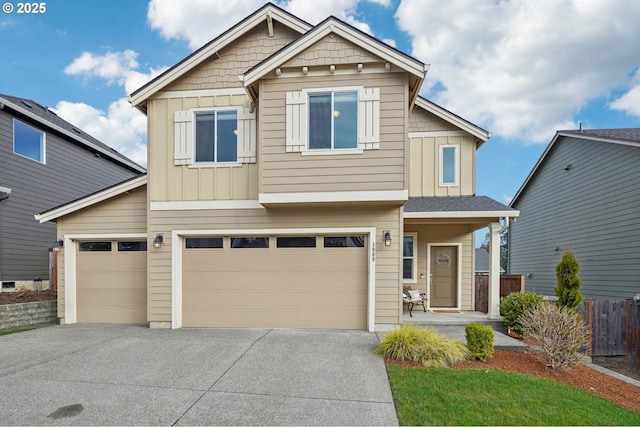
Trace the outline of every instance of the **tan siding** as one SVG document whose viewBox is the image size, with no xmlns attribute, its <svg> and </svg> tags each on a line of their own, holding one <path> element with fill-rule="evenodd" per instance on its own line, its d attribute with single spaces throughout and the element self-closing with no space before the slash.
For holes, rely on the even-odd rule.
<svg viewBox="0 0 640 427">
<path fill-rule="evenodd" d="M 177 229 L 182 230 L 194 229 L 203 230 L 282 228 L 374 227 L 380 231 L 376 233 L 376 268 L 381 270 L 376 275 L 376 304 L 375 323 L 400 324 L 399 282 L 400 276 L 400 238 L 401 228 L 399 224 L 400 213 L 399 208 L 364 208 L 347 207 L 339 209 L 323 208 L 269 211 L 265 209 L 231 210 L 154 211 L 150 211 L 150 228 L 149 235 L 164 233 L 165 243 L 160 250 L 149 250 L 150 285 L 150 295 L 149 320 L 153 322 L 171 322 L 171 308 L 166 303 L 171 294 L 171 230 Z M 382 230 L 390 230 L 394 238 L 392 247 L 385 247 L 382 238 Z"/>
<path fill-rule="evenodd" d="M 152 171 L 149 175 L 151 201 L 186 201 L 209 200 L 240 200 L 257 198 L 257 174 L 252 170 L 257 170 L 257 164 L 245 164 L 233 167 L 226 166 L 216 167 L 190 167 L 186 165 L 174 166 L 174 136 L 173 121 L 175 111 L 185 111 L 191 108 L 222 107 L 231 106 L 246 107 L 249 99 L 244 95 L 222 95 L 217 96 L 159 99 L 149 101 L 150 140 L 149 147 L 150 169 Z"/>
<path fill-rule="evenodd" d="M 406 188 L 404 181 L 404 142 L 406 138 L 405 118 L 406 104 L 406 77 L 402 74 L 388 73 L 383 75 L 375 74 L 322 76 L 309 76 L 302 78 L 287 78 L 267 80 L 261 85 L 260 96 L 259 123 L 262 125 L 259 144 L 261 149 L 259 160 L 262 172 L 261 193 L 381 190 L 401 190 Z M 367 150 L 362 154 L 350 155 L 304 156 L 299 153 L 286 153 L 285 148 L 285 100 L 286 92 L 312 88 L 333 88 L 354 86 L 375 87 L 380 88 L 380 150 Z"/>
<path fill-rule="evenodd" d="M 461 310 L 474 310 L 473 301 L 474 280 L 475 276 L 473 269 L 473 227 L 471 225 L 435 224 L 429 225 L 409 224 L 405 224 L 405 233 L 418 232 L 418 240 L 417 277 L 421 274 L 427 275 L 427 244 L 461 244 L 460 260 L 462 269 L 461 274 Z M 426 281 L 418 279 L 418 284 L 411 284 L 412 288 L 418 289 L 422 292 L 426 292 Z"/>
<path fill-rule="evenodd" d="M 132 191 L 131 193 L 122 195 L 69 215 L 57 220 L 58 238 L 63 239 L 66 234 L 85 234 L 146 233 L 147 215 L 147 201 L 146 186 Z M 65 273 L 64 261 L 66 248 L 59 252 L 58 261 L 58 316 L 64 319 L 65 285 Z"/>
<path fill-rule="evenodd" d="M 459 130 L 456 126 L 426 111 L 421 108 L 415 107 L 409 116 L 408 122 L 409 132 L 445 131 Z"/>
<path fill-rule="evenodd" d="M 381 63 L 381 59 L 372 55 L 368 52 L 352 43 L 338 36 L 331 34 L 322 39 L 293 59 L 285 63 L 283 67 L 293 67 L 331 65 L 370 63 L 374 62 Z"/>
<path fill-rule="evenodd" d="M 242 37 L 219 51 L 220 58 L 213 57 L 169 86 L 164 90 L 186 90 L 240 87 L 238 75 L 243 74 L 249 69 L 301 35 L 274 20 L 274 36 L 269 38 L 267 24 L 263 21 Z"/>
<path fill-rule="evenodd" d="M 474 137 L 470 136 L 440 136 L 430 137 L 410 137 L 409 144 L 409 196 L 415 197 L 474 195 L 475 191 L 475 163 L 476 147 Z M 458 186 L 439 186 L 439 166 L 440 146 L 450 144 L 459 145 L 460 173 Z"/>
</svg>

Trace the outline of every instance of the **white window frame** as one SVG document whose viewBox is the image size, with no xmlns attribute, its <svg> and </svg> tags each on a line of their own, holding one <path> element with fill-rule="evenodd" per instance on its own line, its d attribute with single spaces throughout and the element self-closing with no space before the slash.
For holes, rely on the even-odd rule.
<svg viewBox="0 0 640 427">
<path fill-rule="evenodd" d="M 241 166 L 241 164 L 238 160 L 239 154 L 236 150 L 236 160 L 227 162 L 208 161 L 204 162 L 200 162 L 196 161 L 197 138 L 196 123 L 197 114 L 215 114 L 216 120 L 216 130 L 217 128 L 217 112 L 232 111 L 236 111 L 236 132 L 239 126 L 240 107 L 216 107 L 212 108 L 208 107 L 206 108 L 194 108 L 189 110 L 193 114 L 192 123 L 193 129 L 191 145 L 192 143 L 192 161 L 190 167 L 200 168 L 205 167 L 221 167 L 219 166 L 234 167 Z M 217 136 L 215 141 L 214 139 L 214 153 L 216 152 Z M 236 146 L 237 148 L 238 136 L 236 133 Z"/>
<path fill-rule="evenodd" d="M 444 187 L 454 187 L 459 186 L 460 176 L 460 148 L 459 144 L 444 144 L 439 146 L 439 186 Z M 454 182 L 444 182 L 444 150 L 454 148 Z"/>
<path fill-rule="evenodd" d="M 403 283 L 417 283 L 417 271 L 418 249 L 418 232 L 406 232 L 403 234 L 402 249 L 402 258 L 403 262 L 402 265 Z M 413 241 L 413 257 L 404 257 L 404 237 L 412 237 Z M 412 278 L 404 278 L 404 260 L 410 258 L 413 260 L 412 267 Z"/>
<path fill-rule="evenodd" d="M 46 132 L 43 131 L 23 121 L 13 118 L 13 153 L 17 155 L 37 162 L 42 164 L 46 164 Z M 16 126 L 16 122 L 17 122 L 38 132 L 42 135 L 41 139 L 41 143 L 40 152 L 41 159 L 36 159 L 27 155 L 20 153 L 16 152 L 16 136 L 15 132 Z"/>
<path fill-rule="evenodd" d="M 311 107 L 307 108 L 307 133 L 306 137 L 307 141 L 306 150 L 307 153 L 320 153 L 324 154 L 329 153 L 352 153 L 357 152 L 362 153 L 362 150 L 357 149 L 359 145 L 358 143 L 360 136 L 360 131 L 356 124 L 356 133 L 355 146 L 347 148 L 334 148 L 334 117 L 332 114 L 331 125 L 331 147 L 322 149 L 310 148 L 311 118 Z M 332 109 L 333 111 L 334 99 L 334 94 L 337 92 L 356 92 L 356 118 L 359 118 L 361 113 L 359 105 L 360 101 L 360 92 L 363 87 L 344 87 L 342 88 L 306 89 L 302 91 L 306 97 L 307 105 L 311 106 L 310 97 L 314 95 L 331 95 L 331 101 Z"/>
</svg>

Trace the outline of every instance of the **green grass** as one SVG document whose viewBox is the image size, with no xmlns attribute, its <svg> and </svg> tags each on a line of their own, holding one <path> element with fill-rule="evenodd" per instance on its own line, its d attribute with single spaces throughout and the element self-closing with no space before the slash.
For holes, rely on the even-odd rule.
<svg viewBox="0 0 640 427">
<path fill-rule="evenodd" d="M 640 414 L 618 406 L 606 400 L 569 385 L 547 379 L 496 370 L 463 370 L 408 368 L 389 365 L 387 370 L 400 425 L 604 425 L 640 425 Z"/>
<path fill-rule="evenodd" d="M 5 335 L 22 332 L 32 330 L 36 328 L 19 328 L 17 329 L 12 329 L 8 330 L 0 331 L 0 336 Z"/>
</svg>

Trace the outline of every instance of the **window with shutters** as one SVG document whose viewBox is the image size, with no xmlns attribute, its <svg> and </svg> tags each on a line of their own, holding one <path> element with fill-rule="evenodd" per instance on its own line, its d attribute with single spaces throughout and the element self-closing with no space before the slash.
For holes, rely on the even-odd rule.
<svg viewBox="0 0 640 427">
<path fill-rule="evenodd" d="M 380 96 L 378 88 L 350 87 L 346 88 L 318 89 L 308 89 L 286 93 L 286 151 L 312 154 L 331 153 L 355 153 L 379 148 L 379 112 Z"/>
<path fill-rule="evenodd" d="M 222 109 L 204 109 L 200 108 L 186 111 L 177 111 L 174 116 L 175 140 L 174 165 L 219 166 L 256 162 L 256 136 L 255 113 L 246 108 Z"/>
</svg>

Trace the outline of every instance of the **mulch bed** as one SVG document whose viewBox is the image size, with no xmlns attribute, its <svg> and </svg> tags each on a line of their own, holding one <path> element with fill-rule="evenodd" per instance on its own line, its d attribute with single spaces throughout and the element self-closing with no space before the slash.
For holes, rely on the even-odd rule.
<svg viewBox="0 0 640 427">
<path fill-rule="evenodd" d="M 57 292 L 52 290 L 44 290 L 42 291 L 22 291 L 0 292 L 0 305 L 9 304 L 27 303 L 30 302 L 57 300 Z"/>
</svg>

